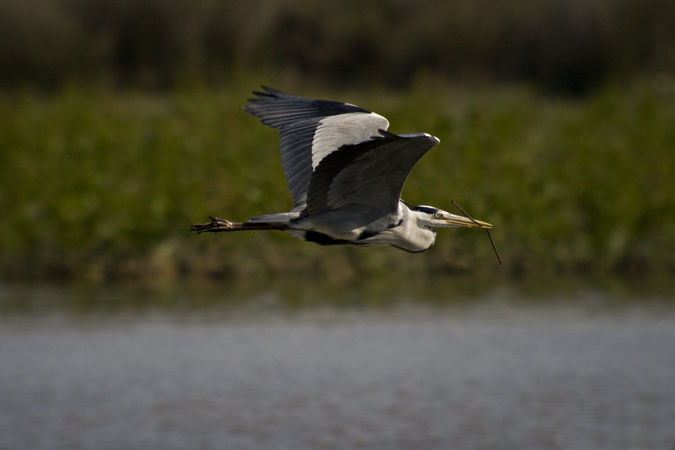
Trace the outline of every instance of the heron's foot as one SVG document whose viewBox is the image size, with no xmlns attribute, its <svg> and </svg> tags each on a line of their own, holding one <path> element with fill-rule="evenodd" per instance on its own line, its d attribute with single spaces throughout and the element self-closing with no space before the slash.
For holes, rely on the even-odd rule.
<svg viewBox="0 0 675 450">
<path fill-rule="evenodd" d="M 226 220 L 211 216 L 209 215 L 210 223 L 194 224 L 190 227 L 190 231 L 196 232 L 198 234 L 205 232 L 218 232 L 231 231 L 235 229 L 235 223 Z"/>
</svg>

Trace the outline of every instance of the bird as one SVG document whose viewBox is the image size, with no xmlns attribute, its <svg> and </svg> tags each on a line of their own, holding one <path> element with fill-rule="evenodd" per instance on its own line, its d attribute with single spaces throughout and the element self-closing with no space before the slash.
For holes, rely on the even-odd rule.
<svg viewBox="0 0 675 450">
<path fill-rule="evenodd" d="M 389 246 L 413 253 L 424 252 L 436 242 L 436 228 L 463 227 L 489 230 L 493 225 L 467 217 L 455 215 L 435 207 L 410 205 L 401 199 L 404 183 L 416 163 L 431 149 L 440 143 L 439 139 L 426 133 L 402 134 L 398 135 L 388 132 L 389 122 L 385 117 L 352 104 L 294 96 L 262 85 L 262 91 L 253 91 L 254 96 L 243 109 L 263 123 L 280 131 L 281 160 L 294 205 L 290 211 L 256 216 L 245 222 L 233 222 L 211 216 L 209 223 L 193 224 L 190 229 L 196 233 L 256 230 L 281 230 L 306 241 L 322 245 L 348 245 L 364 247 Z"/>
</svg>

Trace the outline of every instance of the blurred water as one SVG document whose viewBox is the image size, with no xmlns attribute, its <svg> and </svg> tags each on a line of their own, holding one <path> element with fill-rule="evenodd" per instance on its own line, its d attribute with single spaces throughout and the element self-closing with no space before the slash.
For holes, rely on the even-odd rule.
<svg viewBox="0 0 675 450">
<path fill-rule="evenodd" d="M 529 294 L 511 288 L 452 295 L 450 288 L 400 291 L 368 287 L 343 290 L 293 287 L 248 289 L 167 289 L 162 291 L 0 286 L 0 449 L 423 449 L 675 449 L 675 302 L 672 296 L 572 289 L 557 295 Z"/>
</svg>

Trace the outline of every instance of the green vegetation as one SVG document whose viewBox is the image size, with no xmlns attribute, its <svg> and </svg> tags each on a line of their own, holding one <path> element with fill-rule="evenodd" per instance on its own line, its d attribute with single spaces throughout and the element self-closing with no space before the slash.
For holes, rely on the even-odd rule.
<svg viewBox="0 0 675 450">
<path fill-rule="evenodd" d="M 409 87 L 420 74 L 435 74 L 454 80 L 528 81 L 550 91 L 578 94 L 588 92 L 605 82 L 648 73 L 672 72 L 675 67 L 675 3 L 671 0 L 548 0 L 542 1 L 504 0 L 339 0 L 330 2 L 311 0 L 258 0 L 236 1 L 188 0 L 3 0 L 0 4 L 0 84 L 36 83 L 52 89 L 66 82 L 96 80 L 118 86 L 165 88 L 196 81 L 215 84 L 241 71 L 255 72 L 272 70 L 319 85 Z"/>
<path fill-rule="evenodd" d="M 675 3 L 671 0 L 526 1 L 476 0 L 363 1 L 259 0 L 236 2 L 205 0 L 4 0 L 0 10 L 0 279 L 77 278 L 96 280 L 142 277 L 254 277 L 306 273 L 338 277 L 386 272 L 489 272 L 509 274 L 608 273 L 673 273 L 675 265 L 675 90 L 671 75 L 675 66 Z M 389 117 L 394 133 L 425 131 L 438 136 L 443 143 L 416 166 L 403 194 L 406 200 L 452 210 L 452 199 L 472 215 L 495 224 L 493 235 L 506 264 L 500 268 L 485 234 L 469 230 L 440 230 L 436 246 L 420 256 L 389 249 L 324 248 L 297 241 L 282 233 L 193 236 L 186 229 L 212 215 L 237 220 L 264 213 L 288 210 L 290 200 L 279 161 L 277 134 L 240 110 L 251 90 L 261 82 L 296 94 L 349 101 Z"/>
<path fill-rule="evenodd" d="M 628 90 L 608 87 L 582 100 L 543 97 L 528 88 L 489 89 L 478 92 L 456 89 L 430 79 L 420 79 L 407 94 L 380 91 L 320 92 L 306 88 L 279 87 L 298 94 L 349 101 L 389 117 L 393 133 L 425 131 L 440 137 L 442 144 L 427 155 L 414 170 L 404 190 L 405 200 L 452 210 L 453 199 L 474 217 L 494 223 L 493 235 L 505 263 L 500 268 L 484 233 L 471 230 L 439 230 L 436 246 L 416 256 L 393 249 L 365 249 L 315 246 L 276 232 L 205 235 L 194 236 L 187 231 L 191 223 L 205 221 L 208 214 L 239 221 L 253 215 L 287 210 L 291 203 L 279 161 L 277 133 L 241 111 L 252 85 L 249 81 L 218 90 L 194 89 L 158 94 L 70 88 L 46 97 L 32 91 L 0 94 L 0 279 L 17 279 L 58 277 L 103 280 L 133 277 L 248 277 L 285 276 L 303 271 L 320 276 L 340 277 L 421 270 L 439 273 L 464 271 L 515 274 L 674 272 L 675 261 L 675 89 L 665 81 Z"/>
</svg>

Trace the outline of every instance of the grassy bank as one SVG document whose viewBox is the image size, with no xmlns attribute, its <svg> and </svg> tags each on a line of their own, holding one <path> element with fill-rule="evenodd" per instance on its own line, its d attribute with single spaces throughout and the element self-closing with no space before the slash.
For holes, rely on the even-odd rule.
<svg viewBox="0 0 675 450">
<path fill-rule="evenodd" d="M 0 277 L 4 279 L 62 277 L 100 280 L 130 277 L 234 276 L 238 277 L 285 276 L 303 271 L 316 275 L 338 277 L 396 271 L 547 273 L 587 271 L 672 272 L 675 268 L 675 99 L 672 88 L 642 86 L 629 90 L 608 88 L 585 100 L 543 99 L 527 89 L 498 89 L 474 93 L 421 82 L 408 93 L 293 91 L 297 93 L 346 100 L 389 117 L 393 133 L 425 131 L 440 137 L 441 143 L 416 166 L 403 192 L 410 204 L 429 204 L 452 211 L 451 199 L 477 218 L 495 224 L 493 235 L 505 262 L 500 268 L 484 233 L 467 230 L 440 230 L 436 245 L 424 254 L 412 255 L 392 249 L 325 248 L 304 243 L 280 233 L 193 236 L 186 231 L 191 223 L 203 221 L 210 215 L 239 220 L 254 215 L 288 210 L 291 203 L 279 162 L 277 133 L 241 111 L 253 84 L 215 91 L 197 90 L 158 95 L 68 89 L 50 98 L 31 93 L 0 94 Z"/>
</svg>

